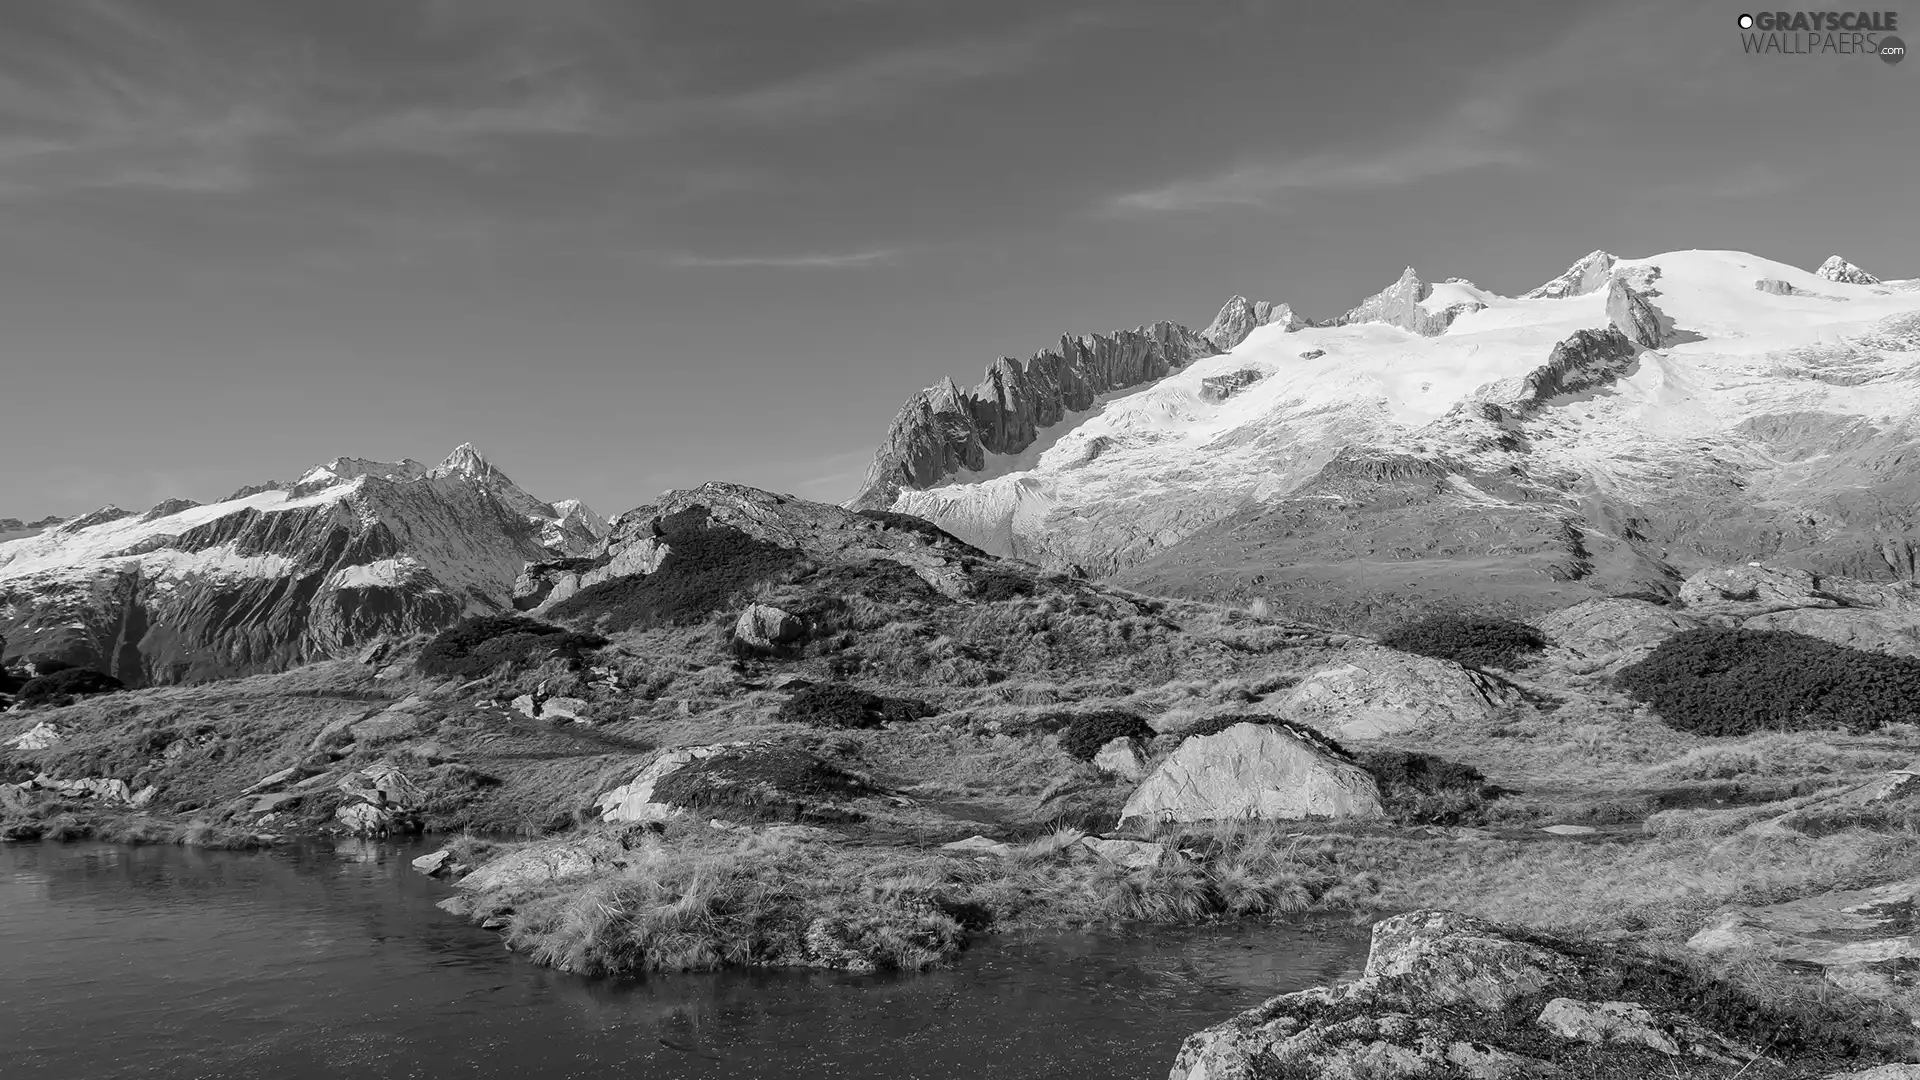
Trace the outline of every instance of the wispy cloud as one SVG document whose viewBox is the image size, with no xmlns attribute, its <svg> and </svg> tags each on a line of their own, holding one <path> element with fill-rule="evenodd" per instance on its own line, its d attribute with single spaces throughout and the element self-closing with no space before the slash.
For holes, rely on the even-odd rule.
<svg viewBox="0 0 1920 1080">
<path fill-rule="evenodd" d="M 1015 36 L 1002 39 L 980 39 L 884 52 L 835 68 L 831 68 L 725 96 L 685 103 L 680 121 L 694 123 L 728 120 L 764 124 L 834 120 L 851 114 L 895 109 L 928 90 L 1013 72 L 1036 61 L 1047 41 L 1058 32 L 1058 24 L 1050 23 L 1033 26 Z"/>
<path fill-rule="evenodd" d="M 857 269 L 897 263 L 902 255 L 897 249 L 873 249 L 850 252 L 722 256 L 687 254 L 674 255 L 668 260 L 671 265 L 690 268 L 795 269 Z"/>
<path fill-rule="evenodd" d="M 1612 7 L 1571 27 L 1560 39 L 1476 80 L 1465 97 L 1435 117 L 1396 138 L 1275 159 L 1240 163 L 1214 174 L 1114 196 L 1101 205 L 1105 211 L 1129 216 L 1233 207 L 1264 207 L 1298 192 L 1399 187 L 1435 177 L 1488 167 L 1529 165 L 1537 154 L 1522 146 L 1523 130 L 1549 98 L 1577 89 L 1605 101 L 1604 87 L 1649 71 L 1670 79 L 1670 71 L 1687 69 L 1667 53 L 1676 48 L 1674 35 L 1643 34 L 1643 24 L 1660 10 L 1656 2 Z"/>
<path fill-rule="evenodd" d="M 579 88 L 503 104 L 472 107 L 441 105 L 418 105 L 356 119 L 317 143 L 318 149 L 349 152 L 376 150 L 454 156 L 477 152 L 496 140 L 532 136 L 578 136 L 611 131 L 611 123 L 589 94 Z"/>
<path fill-rule="evenodd" d="M 1670 203 L 1703 202 L 1764 198 L 1798 190 L 1806 185 L 1808 179 L 1802 174 L 1785 172 L 1765 163 L 1751 163 L 1739 167 L 1689 178 L 1635 188 L 1630 201 L 1636 205 Z"/>
</svg>

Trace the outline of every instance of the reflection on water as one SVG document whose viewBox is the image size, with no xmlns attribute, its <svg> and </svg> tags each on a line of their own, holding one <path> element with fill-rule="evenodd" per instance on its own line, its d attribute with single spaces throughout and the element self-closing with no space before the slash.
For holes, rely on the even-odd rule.
<svg viewBox="0 0 1920 1080">
<path fill-rule="evenodd" d="M 1257 928 L 1143 936 L 1083 935 L 975 947 L 954 970 L 891 978 L 823 972 L 746 972 L 599 983 L 538 968 L 504 951 L 497 938 L 433 907 L 450 889 L 407 869 L 417 849 L 369 843 L 339 849 L 249 854 L 170 848 L 38 845 L 0 847 L 0 1075 L 15 1076 L 162 1077 L 564 1077 L 995 1078 L 1163 1077 L 1181 1037 L 1265 997 L 1354 974 L 1365 946 L 1353 937 Z"/>
</svg>

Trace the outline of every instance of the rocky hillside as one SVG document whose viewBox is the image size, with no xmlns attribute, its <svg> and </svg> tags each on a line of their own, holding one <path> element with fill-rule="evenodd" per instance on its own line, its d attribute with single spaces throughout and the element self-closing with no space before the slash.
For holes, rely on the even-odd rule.
<svg viewBox="0 0 1920 1080">
<path fill-rule="evenodd" d="M 1717 563 L 1762 559 L 1855 577 L 1912 577 L 1916 529 L 1909 471 L 1897 467 L 1914 445 L 1920 365 L 1920 291 L 1913 282 L 1885 282 L 1835 256 L 1812 273 L 1738 251 L 1680 251 L 1633 260 L 1595 251 L 1523 297 L 1506 298 L 1459 279 L 1429 284 L 1412 271 L 1334 320 L 1305 324 L 1291 313 L 1248 330 L 1243 340 L 1074 410 L 1026 411 L 1036 425 L 1012 443 L 969 442 L 935 469 L 895 469 L 902 430 L 932 430 L 949 410 L 923 394 L 927 425 L 896 424 L 875 469 L 898 485 L 869 484 L 857 503 L 919 515 L 988 551 L 1109 577 L 1148 592 L 1235 599 L 1266 595 L 1299 616 L 1375 626 L 1407 609 L 1482 599 L 1524 615 L 1609 591 L 1669 591 L 1690 572 Z"/>
<path fill-rule="evenodd" d="M 211 505 L 173 499 L 141 513 L 110 506 L 0 546 L 0 630 L 9 664 L 52 659 L 107 672 L 134 686 L 274 670 L 350 651 L 378 637 L 439 629 L 461 615 L 507 608 L 514 579 L 525 563 L 585 552 L 606 532 L 599 517 L 576 503 L 548 504 L 529 495 L 465 444 L 436 466 L 342 458 L 313 468 L 296 480 L 255 485 Z"/>
</svg>

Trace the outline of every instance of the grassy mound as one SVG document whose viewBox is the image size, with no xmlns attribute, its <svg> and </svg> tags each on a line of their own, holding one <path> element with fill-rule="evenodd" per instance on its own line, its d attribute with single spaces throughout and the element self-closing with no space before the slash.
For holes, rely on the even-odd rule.
<svg viewBox="0 0 1920 1080">
<path fill-rule="evenodd" d="M 861 517 L 880 523 L 883 528 L 912 532 L 931 543 L 945 543 L 969 550 L 973 549 L 930 521 L 916 516 L 886 510 L 864 509 L 855 512 Z"/>
<path fill-rule="evenodd" d="M 607 640 L 596 635 L 575 632 L 515 615 L 470 617 L 440 633 L 423 648 L 416 666 L 427 675 L 476 677 L 486 675 L 505 663 L 522 664 L 535 657 L 556 652 L 563 656 L 573 656 L 605 645 Z"/>
<path fill-rule="evenodd" d="M 782 704 L 778 716 L 783 721 L 819 727 L 844 729 L 877 728 L 888 722 L 909 722 L 931 714 L 932 710 L 926 703 L 910 699 L 883 697 L 843 683 L 832 682 L 804 687 Z"/>
<path fill-rule="evenodd" d="M 1549 643 L 1535 627 L 1512 620 L 1448 614 L 1428 617 L 1401 625 L 1379 639 L 1382 644 L 1401 651 L 1453 661 L 1469 667 L 1497 667 L 1511 669 L 1522 665 Z"/>
<path fill-rule="evenodd" d="M 1033 595 L 1037 588 L 1031 577 L 1014 572 L 996 568 L 984 568 L 972 573 L 972 598 L 982 602 L 997 602 Z"/>
<path fill-rule="evenodd" d="M 1614 684 L 1650 707 L 1671 727 L 1708 736 L 1744 735 L 1756 732 L 1841 728 L 1866 732 L 1887 723 L 1920 721 L 1920 660 L 1894 657 L 1853 649 L 1791 632 L 1701 628 L 1670 637 L 1645 658 L 1619 672 Z"/>
<path fill-rule="evenodd" d="M 734 528 L 711 521 L 704 507 L 695 507 L 660 519 L 659 535 L 670 551 L 654 573 L 621 577 L 589 586 L 551 608 L 548 614 L 555 619 L 589 621 L 611 632 L 676 624 L 699 619 L 730 604 L 746 589 L 798 564 L 800 554 L 754 538 Z"/>
<path fill-rule="evenodd" d="M 43 704 L 51 702 L 67 702 L 73 698 L 124 690 L 124 684 L 118 679 L 105 673 L 79 668 L 67 668 L 30 679 L 20 687 L 19 696 L 23 704 Z"/>
<path fill-rule="evenodd" d="M 1074 717 L 1060 734 L 1060 745 L 1063 751 L 1078 760 L 1091 761 L 1102 747 L 1116 738 L 1152 739 L 1156 733 L 1146 721 L 1136 714 L 1120 710 L 1103 710 Z"/>
<path fill-rule="evenodd" d="M 1379 788 L 1384 809 L 1393 820 L 1409 824 L 1460 825 L 1484 821 L 1486 806 L 1499 795 L 1499 789 L 1489 784 L 1481 772 L 1471 766 L 1418 752 L 1382 748 L 1362 750 L 1355 760 L 1373 776 Z"/>
<path fill-rule="evenodd" d="M 834 822 L 856 819 L 857 815 L 829 804 L 871 793 L 871 788 L 865 782 L 817 756 L 791 746 L 750 747 L 723 753 L 688 764 L 659 782 L 654 789 L 655 799 L 675 806 L 718 813 L 736 820 Z"/>
</svg>

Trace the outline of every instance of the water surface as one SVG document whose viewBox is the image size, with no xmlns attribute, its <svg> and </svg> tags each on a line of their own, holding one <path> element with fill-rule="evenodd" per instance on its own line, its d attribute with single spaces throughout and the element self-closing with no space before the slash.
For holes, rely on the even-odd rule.
<svg viewBox="0 0 1920 1080">
<path fill-rule="evenodd" d="M 977 945 L 954 969 L 913 976 L 860 976 L 823 972 L 737 972 L 614 982 L 589 980 L 536 967 L 502 948 L 499 938 L 433 907 L 450 889 L 407 868 L 417 848 L 378 844 L 265 854 L 48 844 L 0 846 L 0 1074 L 9 1077 L 256 1077 L 827 1078 L 882 1077 L 892 1080 L 1164 1077 L 1182 1037 L 1268 996 L 1352 975 L 1365 946 L 1355 936 L 1265 928 L 1144 935 L 1084 935 Z"/>
</svg>

